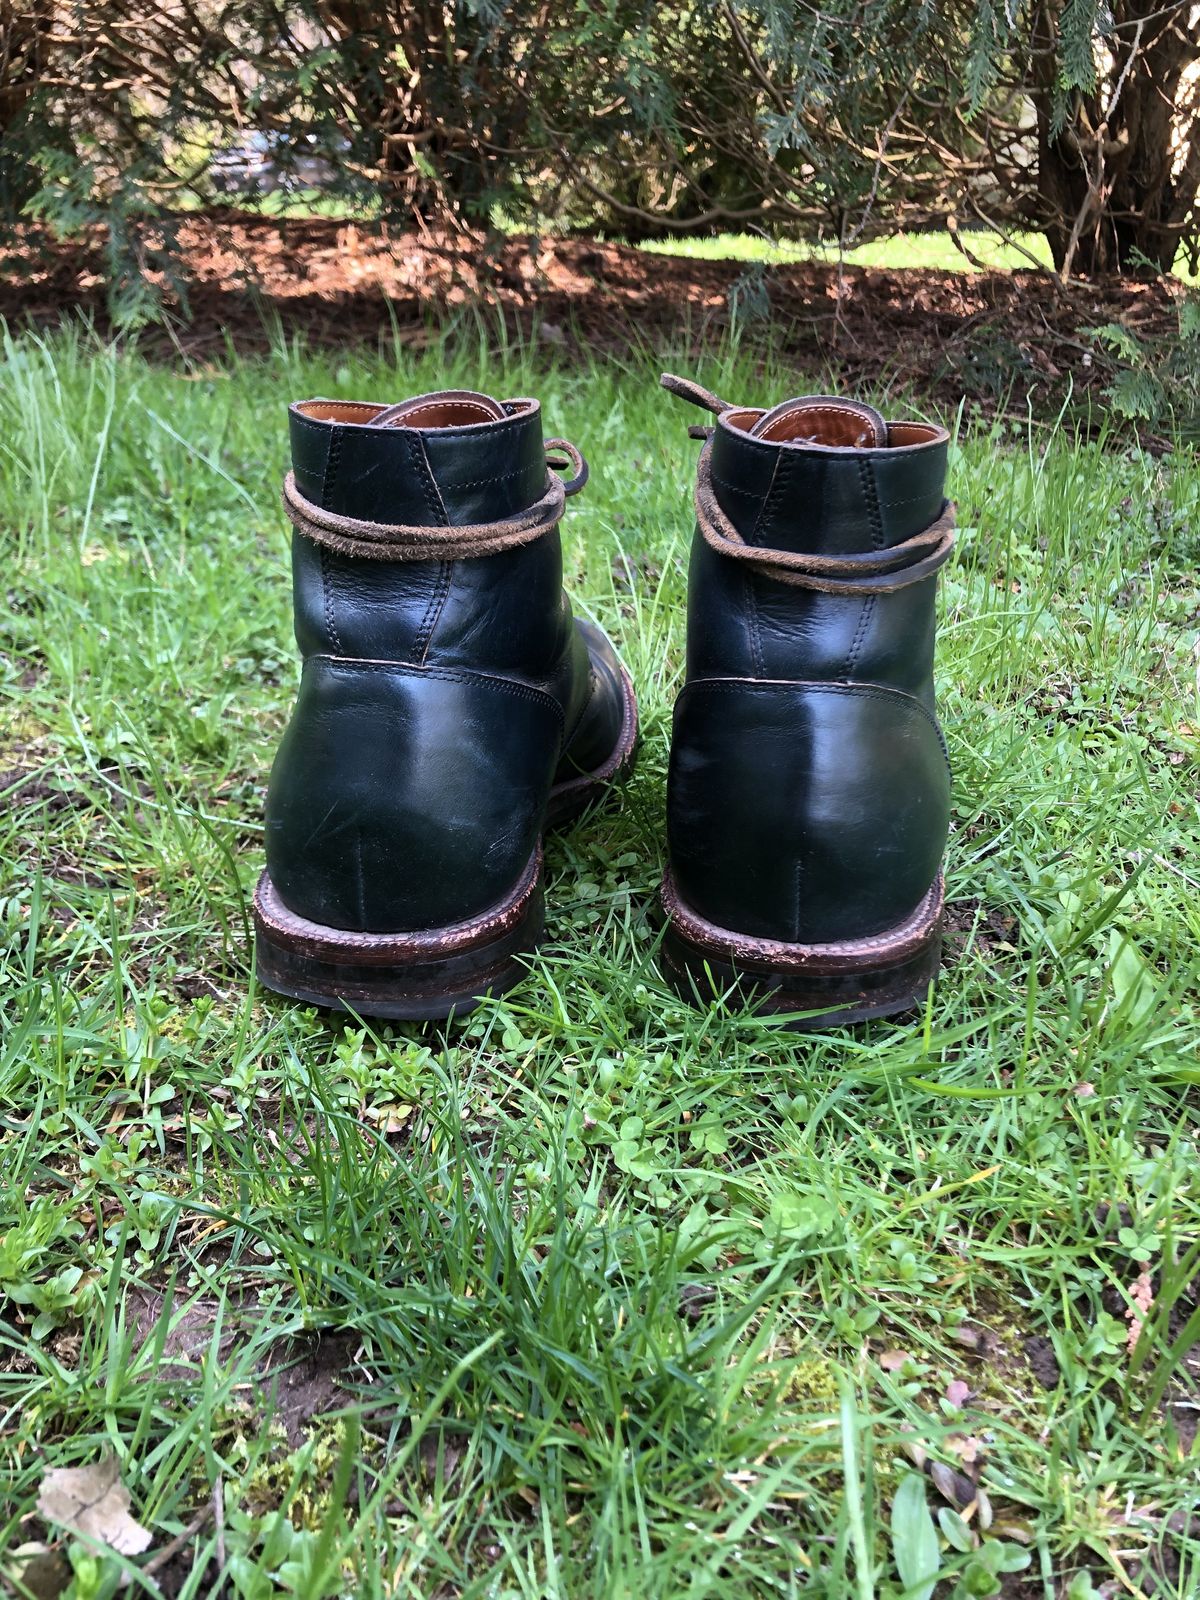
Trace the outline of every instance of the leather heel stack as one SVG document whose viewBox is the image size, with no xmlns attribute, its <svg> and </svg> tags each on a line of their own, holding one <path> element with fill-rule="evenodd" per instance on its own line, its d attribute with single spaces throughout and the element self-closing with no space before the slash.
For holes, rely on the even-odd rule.
<svg viewBox="0 0 1200 1600">
<path fill-rule="evenodd" d="M 703 1004 L 728 995 L 751 1011 L 790 1014 L 794 1031 L 805 1032 L 895 1014 L 922 1003 L 939 970 L 945 890 L 940 875 L 917 911 L 901 925 L 871 938 L 809 945 L 746 938 L 702 920 L 680 902 L 668 873 L 660 893 L 667 920 L 660 952 L 663 967 L 677 993 Z"/>
<path fill-rule="evenodd" d="M 499 905 L 469 921 L 424 932 L 385 934 L 355 933 L 314 923 L 288 910 L 264 871 L 254 897 L 258 977 L 272 990 L 305 1003 L 343 1009 L 378 1018 L 424 1020 L 467 1014 L 483 993 L 501 993 L 520 980 L 526 969 L 522 959 L 536 948 L 543 934 L 542 852 L 539 848 L 517 888 Z"/>
</svg>

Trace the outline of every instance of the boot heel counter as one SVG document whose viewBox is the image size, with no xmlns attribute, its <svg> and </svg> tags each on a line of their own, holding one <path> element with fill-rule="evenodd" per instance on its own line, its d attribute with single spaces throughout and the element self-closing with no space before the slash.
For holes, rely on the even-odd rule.
<svg viewBox="0 0 1200 1600">
<path fill-rule="evenodd" d="M 306 660 L 297 702 L 272 769 L 266 807 L 267 870 L 283 903 L 298 915 L 333 928 L 380 933 L 438 928 L 476 916 L 502 899 L 519 879 L 535 849 L 561 737 L 561 712 L 552 697 L 526 685 L 481 674 L 315 655 Z"/>
<path fill-rule="evenodd" d="M 900 923 L 925 896 L 938 873 L 949 821 L 949 772 L 939 728 L 920 700 L 882 685 L 700 679 L 685 688 L 676 707 L 668 792 L 668 835 L 672 873 L 680 897 L 708 922 L 756 937 L 799 943 L 819 943 L 867 937 Z"/>
</svg>

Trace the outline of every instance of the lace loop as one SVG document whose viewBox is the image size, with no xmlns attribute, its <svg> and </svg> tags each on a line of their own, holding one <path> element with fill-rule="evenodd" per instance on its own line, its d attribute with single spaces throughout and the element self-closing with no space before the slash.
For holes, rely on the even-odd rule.
<svg viewBox="0 0 1200 1600">
<path fill-rule="evenodd" d="M 532 506 L 512 516 L 487 523 L 454 526 L 386 524 L 346 516 L 317 506 L 301 493 L 290 470 L 285 477 L 282 494 L 284 510 L 299 535 L 339 554 L 365 559 L 407 562 L 427 560 L 442 561 L 488 556 L 531 543 L 551 531 L 563 517 L 567 497 L 579 491 L 587 480 L 589 468 L 580 450 L 563 440 L 550 440 L 546 444 L 548 466 L 557 464 L 552 453 L 563 454 L 576 473 L 567 483 L 548 470 L 543 496 Z"/>
<path fill-rule="evenodd" d="M 753 570 L 778 582 L 829 594 L 857 596 L 894 592 L 923 580 L 935 573 L 948 558 L 954 543 L 955 505 L 946 501 L 938 518 L 927 528 L 898 545 L 860 555 L 828 556 L 748 545 L 718 503 L 712 478 L 712 438 L 706 442 L 698 460 L 695 499 L 696 520 L 706 543 L 719 554 L 748 563 Z"/>
</svg>

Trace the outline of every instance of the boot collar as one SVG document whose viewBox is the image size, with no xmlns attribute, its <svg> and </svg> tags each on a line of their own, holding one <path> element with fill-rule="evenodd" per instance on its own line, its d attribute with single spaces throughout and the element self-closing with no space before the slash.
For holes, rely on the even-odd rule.
<svg viewBox="0 0 1200 1600">
<path fill-rule="evenodd" d="M 713 434 L 712 474 L 717 498 L 747 544 L 832 555 L 851 554 L 897 545 L 930 525 L 942 512 L 949 437 L 946 429 L 933 424 L 887 421 L 871 407 L 821 396 L 788 401 L 771 409 L 730 408 L 719 414 Z"/>
<path fill-rule="evenodd" d="M 489 522 L 527 510 L 544 493 L 546 477 L 540 405 L 534 398 L 499 400 L 472 391 L 448 390 L 420 395 L 397 404 L 317 399 L 294 403 L 289 409 L 292 467 L 297 487 L 306 499 L 326 510 L 367 521 L 431 526 Z"/>
</svg>

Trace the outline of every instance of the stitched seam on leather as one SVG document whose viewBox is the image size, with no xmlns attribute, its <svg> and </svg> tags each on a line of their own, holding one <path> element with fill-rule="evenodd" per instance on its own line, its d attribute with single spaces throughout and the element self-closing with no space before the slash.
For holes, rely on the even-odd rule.
<svg viewBox="0 0 1200 1600">
<path fill-rule="evenodd" d="M 782 497 L 784 488 L 790 473 L 790 459 L 781 453 L 776 456 L 768 490 L 754 522 L 750 542 L 757 544 L 759 530 L 769 525 Z M 747 572 L 744 593 L 752 656 L 758 676 L 765 676 L 765 665 L 762 646 L 762 634 L 757 585 L 753 580 L 753 575 Z"/>
<path fill-rule="evenodd" d="M 490 438 L 518 429 L 529 421 L 536 413 L 531 410 L 518 413 L 510 419 L 492 419 L 489 414 L 488 421 L 493 432 L 488 434 Z M 479 438 L 477 431 L 483 424 L 470 424 L 457 428 L 444 428 L 436 430 L 438 439 L 452 439 L 460 437 Z"/>
<path fill-rule="evenodd" d="M 837 415 L 853 418 L 859 425 L 860 429 L 866 425 L 867 419 L 857 412 L 845 406 L 830 404 L 804 408 L 800 413 L 784 414 L 773 423 L 758 438 L 766 440 L 781 438 L 776 430 L 794 421 L 797 414 L 807 417 L 818 417 L 824 415 Z"/>
<path fill-rule="evenodd" d="M 412 465 L 420 482 L 426 505 L 438 525 L 449 526 L 449 517 L 432 472 L 419 430 L 409 430 L 407 436 L 408 449 Z"/>
<path fill-rule="evenodd" d="M 685 685 L 683 693 L 742 693 L 748 690 L 753 691 L 785 692 L 797 689 L 845 695 L 855 695 L 891 701 L 897 700 L 919 711 L 931 725 L 937 734 L 944 756 L 947 752 L 944 736 L 936 717 L 918 697 L 907 691 L 869 682 L 833 683 L 820 680 L 755 680 L 695 679 Z"/>
<path fill-rule="evenodd" d="M 431 597 L 414 642 L 412 657 L 417 662 L 425 662 L 437 623 L 440 618 L 450 586 L 450 563 L 441 562 Z M 410 456 L 421 482 L 426 503 L 440 525 L 450 526 L 450 519 L 430 465 L 424 443 L 419 430 L 408 430 Z"/>
<path fill-rule="evenodd" d="M 320 572 L 324 615 L 328 635 L 335 650 L 344 654 L 337 628 L 331 580 L 326 559 L 327 551 L 322 547 L 320 553 Z M 342 435 L 336 426 L 328 430 L 328 439 L 321 484 L 320 499 L 322 504 L 327 503 L 329 488 L 336 479 L 341 455 Z"/>
<path fill-rule="evenodd" d="M 445 488 L 450 491 L 486 486 L 524 476 L 532 477 L 535 473 L 539 474 L 538 479 L 539 485 L 541 481 L 540 470 L 540 464 L 531 464 L 530 466 L 519 468 L 511 472 L 480 480 L 474 480 L 446 483 Z"/>
<path fill-rule="evenodd" d="M 323 506 L 326 502 L 329 488 L 336 478 L 341 456 L 342 438 L 339 429 L 335 426 L 329 430 L 326 453 L 322 477 L 320 499 Z"/>
<path fill-rule="evenodd" d="M 872 547 L 878 550 L 883 547 L 883 528 L 874 476 L 868 463 L 860 458 L 858 468 L 861 488 L 871 525 Z M 876 609 L 876 596 L 868 596 L 862 601 L 858 621 L 848 654 L 845 669 L 846 677 L 853 677 L 860 653 Z"/>
<path fill-rule="evenodd" d="M 883 509 L 891 510 L 919 503 L 927 503 L 929 497 L 926 493 L 900 499 L 882 502 Z"/>
<path fill-rule="evenodd" d="M 757 545 L 759 532 L 768 525 L 775 512 L 783 485 L 788 475 L 789 458 L 779 453 L 774 462 L 771 480 L 764 500 L 753 526 L 749 542 Z"/>
<path fill-rule="evenodd" d="M 757 676 L 766 677 L 765 663 L 762 646 L 761 625 L 755 581 L 755 575 L 748 570 L 743 571 L 743 582 L 751 652 Z"/>
<path fill-rule="evenodd" d="M 330 580 L 327 565 L 328 552 L 325 547 L 319 547 L 320 567 L 324 612 L 327 632 L 336 651 L 341 655 L 345 654 L 337 628 Z"/>
<path fill-rule="evenodd" d="M 338 401 L 317 401 L 316 404 L 332 407 L 342 410 L 365 410 L 377 412 L 387 408 L 380 403 L 370 402 Z M 308 424 L 327 425 L 332 424 L 336 427 L 337 418 L 317 418 L 302 410 L 298 410 L 295 414 Z"/>
<path fill-rule="evenodd" d="M 765 442 L 759 437 L 752 437 L 738 428 L 730 428 L 729 432 L 736 441 L 739 448 L 747 448 L 760 454 L 782 449 L 833 451 L 840 451 L 842 460 L 851 452 L 872 459 L 893 460 L 929 451 L 933 445 L 945 444 L 946 440 L 940 437 L 913 445 L 857 447 L 847 446 L 821 446 L 810 440 L 784 440 Z"/>
<path fill-rule="evenodd" d="M 551 708 L 561 732 L 564 720 L 562 707 L 554 697 L 545 691 L 496 675 L 429 667 L 407 662 L 395 662 L 331 656 L 319 652 L 307 658 L 311 662 L 326 662 L 336 670 L 394 673 L 419 681 L 423 678 L 482 685 Z"/>
<path fill-rule="evenodd" d="M 713 474 L 713 482 L 733 493 L 752 499 L 764 499 L 760 491 L 747 489 L 733 484 Z"/>
<path fill-rule="evenodd" d="M 474 411 L 487 421 L 498 421 L 491 411 L 478 402 L 459 400 L 451 401 L 433 401 L 398 419 L 396 426 L 411 426 L 415 418 L 443 410 L 448 406 Z"/>
</svg>

